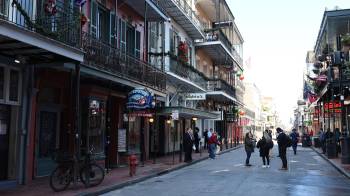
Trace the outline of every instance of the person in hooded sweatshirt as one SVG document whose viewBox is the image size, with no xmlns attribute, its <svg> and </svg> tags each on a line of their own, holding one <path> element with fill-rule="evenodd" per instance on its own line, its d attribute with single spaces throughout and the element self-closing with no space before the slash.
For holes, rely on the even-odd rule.
<svg viewBox="0 0 350 196">
<path fill-rule="evenodd" d="M 265 168 L 269 168 L 270 166 L 269 152 L 273 145 L 272 140 L 268 133 L 268 130 L 267 130 L 263 133 L 263 137 L 259 140 L 257 144 L 257 148 L 259 148 L 260 157 L 262 157 L 263 164 L 262 167 Z"/>
</svg>

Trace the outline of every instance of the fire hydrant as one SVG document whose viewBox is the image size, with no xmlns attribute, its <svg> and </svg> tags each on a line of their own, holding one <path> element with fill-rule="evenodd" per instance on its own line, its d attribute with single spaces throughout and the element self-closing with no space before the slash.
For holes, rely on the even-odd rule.
<svg viewBox="0 0 350 196">
<path fill-rule="evenodd" d="M 129 175 L 131 176 L 136 175 L 136 168 L 137 164 L 138 164 L 136 155 L 133 154 L 129 156 Z"/>
</svg>

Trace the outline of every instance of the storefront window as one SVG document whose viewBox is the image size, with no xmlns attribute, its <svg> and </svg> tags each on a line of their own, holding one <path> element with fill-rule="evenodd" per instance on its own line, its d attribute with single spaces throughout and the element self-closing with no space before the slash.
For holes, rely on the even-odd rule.
<svg viewBox="0 0 350 196">
<path fill-rule="evenodd" d="M 102 101 L 95 99 L 90 99 L 89 104 L 88 126 L 89 142 L 89 147 L 94 146 L 95 150 L 94 149 L 94 153 L 99 153 L 104 152 L 104 147 L 103 140 L 105 125 L 105 103 Z"/>
</svg>

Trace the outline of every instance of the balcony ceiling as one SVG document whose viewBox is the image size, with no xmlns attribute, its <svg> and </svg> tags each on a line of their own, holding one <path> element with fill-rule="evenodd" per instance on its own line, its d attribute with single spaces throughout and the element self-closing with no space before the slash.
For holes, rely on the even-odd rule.
<svg viewBox="0 0 350 196">
<path fill-rule="evenodd" d="M 164 13 L 164 9 L 163 11 L 160 6 L 155 4 L 152 0 L 131 0 L 133 1 L 127 0 L 123 0 L 118 4 L 122 4 L 124 3 L 126 4 L 135 10 L 139 15 L 144 16 L 145 14 L 146 3 L 147 5 L 147 11 L 146 16 L 147 20 L 152 21 L 161 21 L 168 20 L 168 16 Z"/>
<path fill-rule="evenodd" d="M 227 94 L 226 92 L 222 91 L 211 91 L 206 93 L 207 99 L 209 99 L 220 102 L 237 102 L 237 100 L 233 97 Z"/>
<path fill-rule="evenodd" d="M 84 52 L 75 48 L 71 47 L 60 42 L 49 38 L 39 34 L 22 28 L 0 19 L 0 54 L 10 58 L 14 58 L 20 56 L 26 59 L 27 62 L 40 63 L 44 63 L 51 62 L 54 60 L 66 61 L 66 60 L 70 59 L 70 61 L 78 61 L 82 62 L 84 57 Z"/>
<path fill-rule="evenodd" d="M 181 92 L 189 92 L 193 93 L 198 92 L 205 92 L 205 89 L 200 86 L 201 85 L 196 84 L 189 79 L 183 78 L 172 72 L 168 71 L 166 72 L 167 76 L 167 85 L 169 84 L 177 87 L 181 87 Z"/>
<path fill-rule="evenodd" d="M 161 110 L 157 112 L 157 115 L 165 115 L 169 116 L 171 115 L 173 111 L 177 110 L 179 113 L 179 117 L 183 118 L 187 118 L 189 119 L 193 117 L 196 117 L 202 119 L 216 119 L 220 116 L 216 113 L 207 111 L 200 110 L 198 109 L 188 108 L 179 106 L 175 106 L 173 107 L 166 107 L 159 109 Z"/>
<path fill-rule="evenodd" d="M 234 58 L 232 55 L 229 51 L 221 42 L 222 41 L 213 41 L 209 42 L 195 43 L 196 48 L 199 48 L 204 50 L 213 61 L 214 64 L 217 65 L 226 65 L 228 66 L 236 64 L 238 65 L 237 60 L 236 62 Z"/>
<path fill-rule="evenodd" d="M 50 63 L 54 61 L 69 61 L 69 58 L 65 59 L 65 58 L 59 55 L 41 48 L 25 43 L 21 42 L 17 40 L 13 39 L 3 36 L 0 35 L 0 56 L 3 56 L 13 60 L 14 63 L 14 59 L 22 61 L 19 63 L 29 63 L 33 64 L 40 63 Z"/>
<path fill-rule="evenodd" d="M 200 24 L 196 24 L 193 19 L 192 19 L 177 5 L 176 0 L 161 0 L 161 4 L 171 18 L 175 20 L 186 32 L 192 39 L 203 39 L 204 37 L 204 33 L 202 29 L 201 28 Z"/>
</svg>

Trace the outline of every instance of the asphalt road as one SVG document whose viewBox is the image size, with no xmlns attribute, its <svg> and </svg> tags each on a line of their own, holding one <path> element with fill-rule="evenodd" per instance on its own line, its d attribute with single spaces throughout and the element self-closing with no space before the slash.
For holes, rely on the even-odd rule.
<svg viewBox="0 0 350 196">
<path fill-rule="evenodd" d="M 311 195 L 319 196 L 328 195 L 335 195 L 337 196 L 350 195 L 350 180 L 346 178 L 321 157 L 311 149 L 299 147 L 297 155 L 293 155 L 291 149 L 287 152 L 289 171 L 280 171 L 281 161 L 277 156 L 277 145 L 274 146 L 274 157 L 271 161 L 271 168 L 262 168 L 262 162 L 257 151 L 252 155 L 251 159 L 252 167 L 246 167 L 243 165 L 245 158 L 244 147 L 218 156 L 216 160 L 206 160 L 162 176 L 150 179 L 140 183 L 107 193 L 104 195 L 115 196 L 193 196 L 197 195 L 204 196 L 223 196 L 242 195 L 246 196 L 255 195 L 277 196 L 288 195 L 306 196 Z"/>
</svg>

